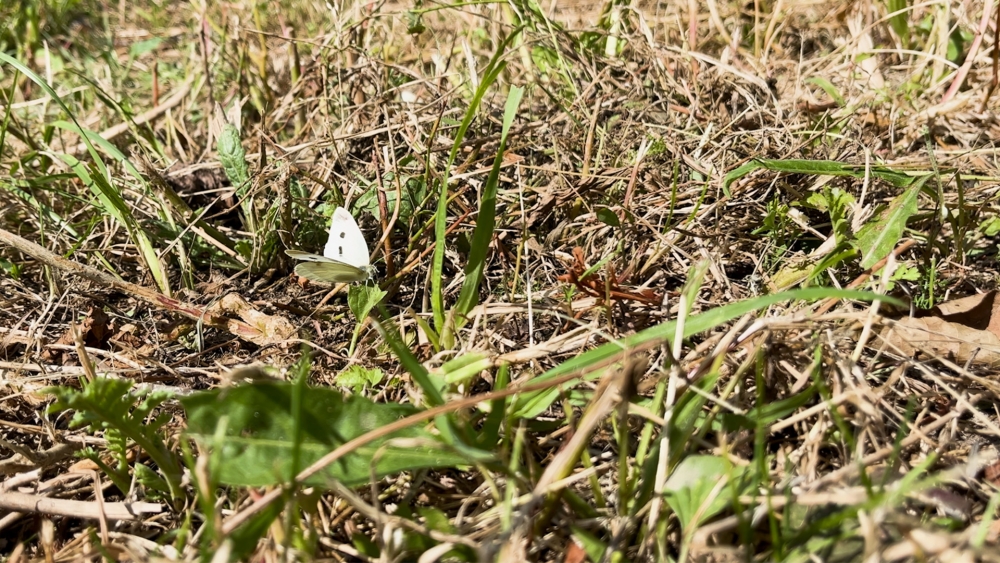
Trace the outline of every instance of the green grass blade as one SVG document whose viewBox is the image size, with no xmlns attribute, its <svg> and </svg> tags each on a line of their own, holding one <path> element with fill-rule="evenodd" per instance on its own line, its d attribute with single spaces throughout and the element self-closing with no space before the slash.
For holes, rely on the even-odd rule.
<svg viewBox="0 0 1000 563">
<path fill-rule="evenodd" d="M 124 226 L 130 238 L 135 244 L 161 292 L 168 296 L 170 295 L 169 281 L 165 270 L 151 241 L 135 220 L 127 203 L 118 191 L 103 176 L 90 174 L 85 164 L 68 154 L 49 154 L 63 161 L 92 192 L 97 198 L 103 210 Z"/>
<path fill-rule="evenodd" d="M 484 75 L 471 101 L 455 136 L 452 148 L 440 182 L 440 189 L 435 218 L 435 247 L 433 256 L 431 282 L 431 301 L 436 329 L 441 332 L 445 322 L 443 294 L 443 271 L 447 214 L 448 186 L 450 170 L 458 154 L 466 132 L 476 115 L 481 102 L 487 91 L 507 65 L 501 60 L 514 37 L 520 33 L 520 27 L 508 35 L 498 47 L 486 68 Z"/>
<path fill-rule="evenodd" d="M 508 134 L 524 91 L 522 87 L 514 87 L 509 92 L 506 104 L 499 146 L 493 165 L 483 192 L 469 254 L 469 261 L 465 271 L 466 276 L 455 308 L 459 314 L 456 320 L 457 327 L 464 324 L 465 315 L 477 304 L 479 288 L 483 277 L 487 254 L 495 228 L 496 202 L 500 171 L 502 166 Z"/>
<path fill-rule="evenodd" d="M 405 343 L 399 337 L 398 330 L 392 320 L 391 316 L 382 304 L 377 305 L 382 320 L 376 320 L 374 316 L 371 317 L 377 330 L 415 382 L 419 385 L 426 396 L 427 403 L 432 407 L 444 404 L 444 399 L 438 387 L 432 380 L 428 371 L 412 353 Z"/>
<path fill-rule="evenodd" d="M 0 61 L 9 64 L 22 73 L 40 87 L 61 107 L 80 130 L 84 129 L 80 126 L 72 112 L 57 93 L 46 81 L 25 65 L 16 59 L 0 51 Z M 85 135 L 83 139 L 88 151 L 101 172 L 109 181 L 111 180 L 107 169 L 93 145 Z"/>
<path fill-rule="evenodd" d="M 731 183 L 756 170 L 761 169 L 784 173 L 843 176 L 849 176 L 860 179 L 865 177 L 866 171 L 865 166 L 836 161 L 791 159 L 785 160 L 763 159 L 754 159 L 724 175 L 723 189 L 728 197 Z M 871 166 L 868 171 L 872 176 L 884 180 L 897 187 L 909 187 L 918 177 L 884 166 Z"/>
<path fill-rule="evenodd" d="M 53 88 L 43 79 L 22 63 L 5 53 L 0 52 L 0 61 L 9 64 L 29 78 L 46 92 L 69 116 L 75 126 L 76 131 L 80 133 L 95 166 L 100 174 L 100 182 L 93 178 L 88 181 L 89 174 L 84 166 L 72 155 L 50 155 L 62 160 L 95 192 L 107 212 L 124 226 L 159 288 L 166 296 L 171 294 L 167 275 L 151 242 L 138 225 L 120 194 L 113 187 L 114 183 L 109 171 L 94 146 L 89 135 L 83 133 L 84 129 L 77 121 L 75 117 Z"/>
<path fill-rule="evenodd" d="M 79 233 L 57 213 L 49 206 L 41 202 L 30 192 L 22 188 L 22 186 L 32 190 L 37 189 L 24 180 L 19 180 L 9 181 L 0 179 L 0 188 L 6 190 L 29 206 L 35 209 L 40 216 L 57 225 L 68 234 L 75 239 L 79 239 Z"/>
<path fill-rule="evenodd" d="M 50 124 L 54 127 L 66 130 L 88 139 L 95 147 L 100 149 L 120 163 L 127 172 L 144 185 L 146 184 L 146 180 L 132 163 L 116 146 L 93 131 L 83 128 L 76 123 L 59 120 Z"/>
<path fill-rule="evenodd" d="M 684 326 L 684 338 L 713 328 L 748 313 L 785 301 L 799 300 L 808 301 L 830 298 L 849 299 L 870 301 L 878 299 L 886 302 L 899 303 L 896 299 L 870 292 L 824 288 L 806 288 L 767 295 L 719 307 L 688 318 Z M 575 371 L 585 371 L 613 357 L 623 350 L 631 349 L 654 341 L 672 342 L 676 328 L 676 321 L 669 321 L 642 331 L 619 341 L 610 342 L 580 355 L 552 369 L 532 381 L 539 382 L 550 380 Z M 560 389 L 528 393 L 519 397 L 514 409 L 517 416 L 524 418 L 533 418 L 548 408 L 559 395 Z M 598 369 L 585 377 L 598 377 L 602 371 Z"/>
</svg>

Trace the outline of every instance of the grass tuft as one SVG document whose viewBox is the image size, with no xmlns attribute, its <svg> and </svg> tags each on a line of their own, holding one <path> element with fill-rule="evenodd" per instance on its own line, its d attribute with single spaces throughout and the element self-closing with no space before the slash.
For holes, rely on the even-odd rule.
<svg viewBox="0 0 1000 563">
<path fill-rule="evenodd" d="M 997 544 L 996 365 L 997 198 L 994 12 L 982 3 L 855 2 L 846 4 L 699 2 L 352 4 L 314 2 L 197 4 L 16 0 L 0 5 L 0 546 L 10 561 L 108 559 L 343 561 L 990 561 Z M 349 209 L 367 239 L 374 275 L 362 284 L 330 286 L 295 277 L 285 249 L 322 253 L 335 207 Z"/>
</svg>

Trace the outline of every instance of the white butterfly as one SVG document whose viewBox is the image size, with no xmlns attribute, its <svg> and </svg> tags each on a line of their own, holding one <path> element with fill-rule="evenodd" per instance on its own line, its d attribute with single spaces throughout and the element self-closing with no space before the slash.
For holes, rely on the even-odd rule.
<svg viewBox="0 0 1000 563">
<path fill-rule="evenodd" d="M 295 273 L 300 276 L 315 281 L 333 283 L 347 283 L 363 281 L 370 277 L 372 269 L 370 264 L 368 247 L 365 239 L 353 216 L 344 208 L 338 207 L 332 216 L 328 239 L 322 256 L 304 252 L 286 249 L 286 255 L 304 261 L 295 267 Z"/>
</svg>

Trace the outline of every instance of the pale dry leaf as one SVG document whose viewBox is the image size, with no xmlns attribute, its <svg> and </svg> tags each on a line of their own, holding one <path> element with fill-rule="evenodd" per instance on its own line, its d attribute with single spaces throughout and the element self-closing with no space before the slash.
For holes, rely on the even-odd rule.
<svg viewBox="0 0 1000 563">
<path fill-rule="evenodd" d="M 975 365 L 990 367 L 1000 367 L 1000 314 L 995 291 L 946 302 L 928 311 L 925 315 L 905 318 L 894 323 L 882 331 L 882 338 L 905 355 L 914 356 L 920 353 L 948 358 L 960 364 L 971 363 Z"/>
</svg>

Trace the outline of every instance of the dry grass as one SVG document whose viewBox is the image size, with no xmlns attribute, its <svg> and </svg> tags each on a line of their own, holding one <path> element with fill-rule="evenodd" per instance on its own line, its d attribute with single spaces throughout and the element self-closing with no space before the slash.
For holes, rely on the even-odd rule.
<svg viewBox="0 0 1000 563">
<path fill-rule="evenodd" d="M 215 6 L 73 2 L 57 5 L 25 0 L 0 9 L 0 176 L 0 469 L 0 549 L 14 561 L 91 559 L 465 561 L 993 560 L 998 538 L 994 404 L 1000 397 L 987 365 L 928 354 L 908 359 L 883 338 L 887 306 L 836 288 L 892 293 L 922 306 L 996 287 L 996 122 L 992 25 L 982 2 L 920 5 L 890 17 L 886 3 L 593 3 L 425 5 L 285 3 L 280 11 L 238 2 Z M 321 249 L 332 208 L 347 201 L 366 234 L 378 274 L 368 285 L 333 288 L 295 278 L 283 248 Z M 211 413 L 270 420 L 286 434 L 272 451 L 235 443 L 267 433 L 247 426 L 214 443 Z M 775 173 L 795 161 L 839 161 L 845 173 Z M 883 208 L 909 192 L 917 203 L 899 222 L 879 222 Z M 240 143 L 220 149 L 229 131 L 215 103 L 232 109 Z M 133 382 L 150 403 L 137 402 L 119 382 L 95 388 L 99 375 Z M 390 469 L 416 451 L 436 451 L 435 462 Z M 330 387 L 367 400 L 342 404 L 323 391 Z M 84 143 L 78 128 L 101 133 L 111 143 Z M 769 167 L 725 179 L 754 158 Z M 888 234 L 887 247 L 865 246 L 870 232 Z M 517 108 L 504 110 L 516 86 L 525 88 Z M 13 61 L 48 83 L 60 102 Z M 243 468 L 269 482 L 233 478 Z"/>
</svg>

